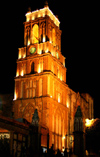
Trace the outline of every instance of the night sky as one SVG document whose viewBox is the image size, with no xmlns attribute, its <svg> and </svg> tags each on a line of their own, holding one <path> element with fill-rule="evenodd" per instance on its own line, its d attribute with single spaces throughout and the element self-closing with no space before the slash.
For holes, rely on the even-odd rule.
<svg viewBox="0 0 100 157">
<path fill-rule="evenodd" d="M 100 27 L 99 23 L 100 19 L 99 14 L 99 5 L 95 3 L 90 1 L 76 2 L 77 1 L 72 2 L 52 0 L 48 0 L 49 4 L 49 7 L 56 16 L 57 14 L 61 23 L 60 28 L 62 31 L 62 54 L 66 57 L 67 79 L 67 84 L 76 92 L 84 93 L 88 93 L 94 98 L 95 118 L 98 117 L 100 118 L 100 105 L 99 100 L 100 94 L 100 82 L 99 84 L 100 76 L 100 69 L 99 71 L 100 65 L 99 59 L 100 47 L 99 49 L 100 41 L 100 33 L 99 29 Z M 25 14 L 30 6 L 32 11 L 38 9 L 43 8 L 45 0 L 36 0 L 38 1 L 30 0 L 22 0 L 20 1 L 11 1 L 3 2 L 1 8 L 1 35 L 0 66 L 0 93 L 12 93 L 14 89 L 14 78 L 16 74 L 16 61 L 18 57 L 18 48 L 23 47 L 24 45 L 24 27 L 23 22 L 25 22 Z"/>
</svg>

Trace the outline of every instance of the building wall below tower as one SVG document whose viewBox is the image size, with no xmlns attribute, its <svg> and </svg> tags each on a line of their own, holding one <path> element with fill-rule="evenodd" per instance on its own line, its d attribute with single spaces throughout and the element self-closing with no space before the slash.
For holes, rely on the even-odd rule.
<svg viewBox="0 0 100 157">
<path fill-rule="evenodd" d="M 67 129 L 68 123 L 67 125 L 68 117 L 68 110 L 66 106 L 62 105 L 62 104 L 57 102 L 57 101 L 50 97 L 41 97 L 41 98 L 18 100 L 14 101 L 15 107 L 14 106 L 15 119 L 22 118 L 24 118 L 31 123 L 32 117 L 35 109 L 37 108 L 38 110 L 39 117 L 39 121 L 40 125 L 42 125 L 46 128 L 48 128 L 49 132 L 49 137 L 50 135 L 49 142 L 49 146 L 51 147 L 53 143 L 55 149 L 59 148 L 61 151 L 62 147 L 65 147 L 65 135 L 67 134 L 68 128 Z M 40 138 L 42 139 L 46 136 L 44 135 Z M 43 139 L 42 141 L 44 141 Z M 45 140 L 46 142 L 46 139 Z"/>
</svg>

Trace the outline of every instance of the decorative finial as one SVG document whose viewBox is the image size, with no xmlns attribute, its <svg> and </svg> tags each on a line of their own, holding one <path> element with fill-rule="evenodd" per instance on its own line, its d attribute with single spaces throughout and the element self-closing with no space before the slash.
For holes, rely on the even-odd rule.
<svg viewBox="0 0 100 157">
<path fill-rule="evenodd" d="M 44 7 L 48 7 L 48 1 L 46 0 L 45 3 Z"/>
<path fill-rule="evenodd" d="M 26 12 L 31 12 L 31 7 L 28 7 L 28 11 Z"/>
<path fill-rule="evenodd" d="M 58 19 L 58 15 L 56 15 L 57 20 Z"/>
</svg>

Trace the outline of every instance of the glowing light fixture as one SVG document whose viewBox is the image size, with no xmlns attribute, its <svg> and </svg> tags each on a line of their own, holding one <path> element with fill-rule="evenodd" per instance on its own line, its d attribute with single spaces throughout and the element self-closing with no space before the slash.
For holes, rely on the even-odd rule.
<svg viewBox="0 0 100 157">
<path fill-rule="evenodd" d="M 26 54 L 24 54 L 23 57 L 24 59 L 26 56 Z"/>
<path fill-rule="evenodd" d="M 66 105 L 68 109 L 69 107 L 69 103 L 67 101 Z"/>
<path fill-rule="evenodd" d="M 43 37 L 43 42 L 45 42 L 45 37 Z"/>
<path fill-rule="evenodd" d="M 49 42 L 52 43 L 51 39 Z"/>
<path fill-rule="evenodd" d="M 8 133 L 0 133 L 0 139 L 6 139 L 4 138 L 10 139 L 10 134 Z"/>
<path fill-rule="evenodd" d="M 63 136 L 62 138 L 64 141 L 65 137 L 65 136 Z"/>
<path fill-rule="evenodd" d="M 25 17 L 26 15 L 26 20 L 27 22 L 31 20 L 30 19 L 34 20 L 36 16 L 41 17 L 43 16 L 43 18 L 46 14 L 47 15 L 52 19 L 50 20 L 53 20 L 56 25 L 59 26 L 60 22 L 58 19 L 49 8 L 50 7 L 45 7 L 45 8 L 38 10 L 34 10 L 36 11 L 26 13 Z"/>
<path fill-rule="evenodd" d="M 21 74 L 21 76 L 24 76 L 24 71 L 22 69 Z"/>
<path fill-rule="evenodd" d="M 30 41 L 29 39 L 27 45 L 29 46 L 30 45 Z"/>
<path fill-rule="evenodd" d="M 85 119 L 85 125 L 86 127 L 90 127 L 93 123 L 94 119 L 89 120 L 91 119 Z"/>
<path fill-rule="evenodd" d="M 20 76 L 19 75 L 19 72 L 17 70 L 16 77 Z"/>
<path fill-rule="evenodd" d="M 14 95 L 14 99 L 12 100 L 16 100 L 17 99 L 17 95 L 15 91 Z"/>
<path fill-rule="evenodd" d="M 43 13 L 43 17 L 45 17 L 45 13 Z"/>
<path fill-rule="evenodd" d="M 18 59 L 22 58 L 21 57 L 21 49 L 19 47 L 19 52 Z"/>
<path fill-rule="evenodd" d="M 32 16 L 32 20 L 36 19 L 34 18 L 36 17 Z"/>
<path fill-rule="evenodd" d="M 38 54 L 42 54 L 42 50 L 39 50 Z"/>
<path fill-rule="evenodd" d="M 38 13 L 38 17 L 41 17 L 40 13 L 39 15 Z"/>
<path fill-rule="evenodd" d="M 41 71 L 40 65 L 39 63 L 38 72 L 39 74 Z"/>
<path fill-rule="evenodd" d="M 48 53 L 48 49 L 44 52 Z"/>
<path fill-rule="evenodd" d="M 60 104 L 60 94 L 58 94 L 58 101 Z"/>
</svg>

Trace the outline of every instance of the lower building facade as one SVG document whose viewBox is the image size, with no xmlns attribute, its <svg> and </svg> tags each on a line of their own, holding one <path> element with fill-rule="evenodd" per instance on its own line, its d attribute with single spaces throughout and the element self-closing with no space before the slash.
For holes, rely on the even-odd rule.
<svg viewBox="0 0 100 157">
<path fill-rule="evenodd" d="M 16 78 L 16 91 L 20 91 L 15 101 L 15 98 L 14 101 L 13 109 L 14 115 L 14 119 L 23 118 L 24 118 L 29 122 L 31 123 L 33 114 L 36 108 L 38 110 L 39 118 L 39 125 L 44 126 L 44 128 L 48 130 L 49 134 L 49 147 L 51 147 L 53 143 L 55 150 L 59 149 L 62 151 L 66 148 L 73 148 L 74 138 L 73 140 L 74 123 L 74 119 L 76 111 L 78 106 L 80 106 L 82 111 L 82 115 L 84 131 L 85 131 L 85 119 L 89 118 L 90 119 L 94 118 L 93 107 L 93 101 L 92 97 L 88 94 L 86 93 L 84 94 L 76 93 L 71 89 L 66 84 L 55 77 L 54 77 L 52 73 L 48 72 L 44 73 L 38 76 L 35 74 L 31 75 L 31 79 L 29 75 L 28 76 L 24 76 L 20 78 Z M 41 130 L 41 146 L 46 147 L 47 147 L 47 141 L 46 137 L 43 132 L 43 130 Z M 23 87 L 23 88 L 25 90 L 19 89 Z M 23 84 L 23 86 L 19 85 Z"/>
</svg>

